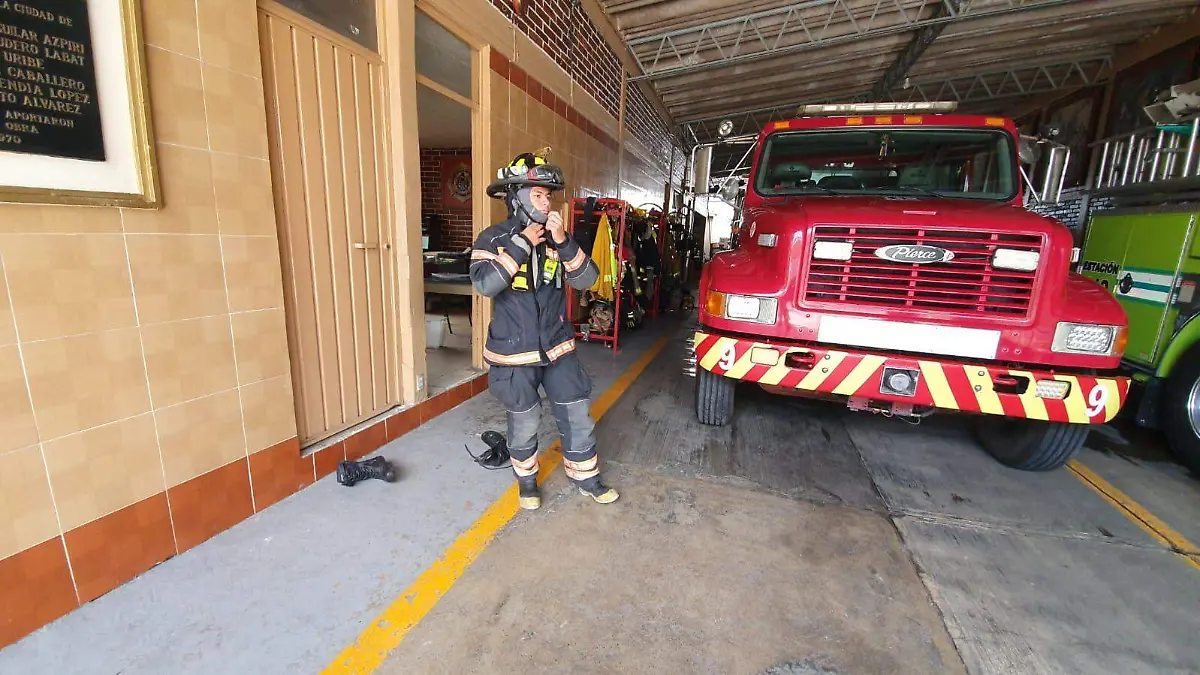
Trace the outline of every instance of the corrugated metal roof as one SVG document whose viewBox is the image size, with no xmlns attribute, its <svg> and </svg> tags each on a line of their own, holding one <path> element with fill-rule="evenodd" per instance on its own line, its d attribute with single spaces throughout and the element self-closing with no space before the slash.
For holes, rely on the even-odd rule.
<svg viewBox="0 0 1200 675">
<path fill-rule="evenodd" d="M 961 109 L 1007 115 L 1037 97 L 1102 80 L 1119 48 L 1140 41 L 1163 27 L 1190 18 L 1200 4 L 1197 0 L 810 0 L 802 3 L 779 0 L 598 0 L 643 70 L 633 78 L 650 80 L 677 123 L 710 122 L 691 126 L 701 138 L 716 127 L 712 120 L 741 113 L 738 130 L 754 131 L 769 118 L 794 114 L 797 105 L 808 102 L 870 100 L 872 92 L 893 100 L 960 99 Z"/>
</svg>

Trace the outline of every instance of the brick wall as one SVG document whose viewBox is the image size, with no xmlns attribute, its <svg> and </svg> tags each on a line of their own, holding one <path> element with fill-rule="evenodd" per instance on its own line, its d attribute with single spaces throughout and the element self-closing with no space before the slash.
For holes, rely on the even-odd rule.
<svg viewBox="0 0 1200 675">
<path fill-rule="evenodd" d="M 526 3 L 522 15 L 515 15 L 510 0 L 490 0 L 500 11 L 574 79 L 577 84 L 599 101 L 605 110 L 615 117 L 619 117 L 622 64 L 583 9 L 570 0 L 540 0 Z M 626 106 L 626 124 L 628 132 L 650 151 L 665 181 L 670 166 L 672 145 L 680 147 L 667 125 L 639 88 L 630 85 Z M 682 177 L 682 170 L 677 168 L 676 173 Z"/>
<path fill-rule="evenodd" d="M 1058 204 L 1048 205 L 1030 204 L 1029 210 L 1044 216 L 1050 217 L 1063 223 L 1070 228 L 1075 236 L 1077 243 L 1082 241 L 1083 231 L 1086 225 L 1082 212 L 1082 205 L 1083 189 L 1070 189 L 1063 191 L 1061 200 Z M 1112 208 L 1111 200 L 1105 198 L 1092 198 L 1088 211 L 1092 214 Z"/>
<path fill-rule="evenodd" d="M 422 223 L 431 214 L 440 215 L 443 220 L 439 238 L 433 244 L 436 250 L 458 251 L 471 246 L 473 242 L 472 211 L 470 206 L 463 208 L 448 208 L 443 205 L 442 167 L 444 158 L 465 155 L 470 157 L 471 148 L 456 148 L 454 149 L 422 149 L 421 156 L 422 212 Z"/>
</svg>

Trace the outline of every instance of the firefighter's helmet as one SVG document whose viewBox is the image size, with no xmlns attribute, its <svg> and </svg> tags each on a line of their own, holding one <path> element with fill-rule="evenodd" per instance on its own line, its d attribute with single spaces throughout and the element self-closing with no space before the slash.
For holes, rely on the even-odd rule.
<svg viewBox="0 0 1200 675">
<path fill-rule="evenodd" d="M 497 171 L 497 180 L 488 186 L 487 193 L 490 198 L 503 199 L 512 190 L 517 190 L 524 187 L 543 187 L 553 191 L 562 190 L 565 184 L 562 170 L 557 166 L 549 163 L 545 158 L 546 150 L 538 153 L 523 153 L 514 158 L 510 163 Z"/>
</svg>

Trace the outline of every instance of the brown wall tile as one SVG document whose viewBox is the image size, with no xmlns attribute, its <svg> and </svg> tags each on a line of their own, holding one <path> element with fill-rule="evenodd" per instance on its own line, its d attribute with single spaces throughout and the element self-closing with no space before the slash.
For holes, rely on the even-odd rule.
<svg viewBox="0 0 1200 675">
<path fill-rule="evenodd" d="M 201 58 L 205 63 L 230 69 L 245 75 L 262 77 L 259 49 L 258 23 L 255 3 L 238 0 L 203 0 L 198 3 L 198 16 Z"/>
<path fill-rule="evenodd" d="M 147 414 L 46 443 L 43 447 L 62 527 L 68 531 L 162 492 L 165 488 L 153 417 Z"/>
<path fill-rule="evenodd" d="M 242 406 L 245 423 L 248 453 L 252 454 L 262 449 L 267 448 L 296 435 L 296 418 L 290 377 L 286 376 L 247 385 L 241 387 Z"/>
<path fill-rule="evenodd" d="M 283 307 L 283 287 L 278 240 L 272 236 L 222 236 L 222 243 L 229 294 L 230 310 L 236 312 Z"/>
<path fill-rule="evenodd" d="M 198 60 L 149 46 L 146 50 L 147 71 L 154 86 L 150 88 L 152 114 L 156 141 L 204 149 L 208 148 L 208 134 L 205 114 L 201 65 Z M 164 169 L 161 175 L 164 180 L 172 179 L 171 173 Z"/>
<path fill-rule="evenodd" d="M 236 73 L 220 67 L 204 64 L 202 69 L 209 128 L 210 149 L 215 151 L 236 154 L 268 160 L 265 102 L 262 80 Z"/>
<path fill-rule="evenodd" d="M 273 309 L 232 315 L 234 342 L 237 364 L 237 375 L 242 385 L 286 375 L 291 372 L 291 361 L 289 356 L 284 309 Z"/>
<path fill-rule="evenodd" d="M 22 349 L 40 435 L 43 440 L 55 439 L 79 431 L 137 415 L 151 410 L 138 328 L 131 328 L 25 344 Z"/>
<path fill-rule="evenodd" d="M 26 233 L 38 234 L 43 233 L 121 233 L 121 211 L 117 209 L 67 208 L 53 206 L 19 205 L 3 204 L 4 231 L 11 234 Z"/>
<path fill-rule="evenodd" d="M 246 449 L 238 391 L 234 389 L 171 407 L 160 409 L 155 412 L 167 487 L 176 486 L 246 455 Z"/>
<path fill-rule="evenodd" d="M 18 346 L 0 347 L 0 453 L 36 444 L 39 440 L 32 407 L 29 398 Z"/>
<path fill-rule="evenodd" d="M 48 478 L 39 445 L 0 454 L 0 559 L 8 557 L 60 534 Z"/>
<path fill-rule="evenodd" d="M 346 450 L 346 458 L 350 460 L 357 460 L 373 452 L 384 445 L 387 441 L 385 422 L 381 421 L 362 430 L 345 440 Z"/>
<path fill-rule="evenodd" d="M 152 401 L 156 408 L 174 405 L 222 391 L 233 389 L 237 386 L 229 316 L 218 316 L 205 318 L 149 325 L 141 328 Z"/>
<path fill-rule="evenodd" d="M 140 321 L 144 324 L 225 314 L 228 310 L 219 240 L 216 235 L 128 235 L 127 241 L 133 277 L 134 290 Z"/>
<path fill-rule="evenodd" d="M 249 456 L 252 485 L 256 511 L 261 511 L 315 482 L 313 458 L 301 456 L 298 439 L 293 438 Z"/>
<path fill-rule="evenodd" d="M 419 407 L 415 406 L 396 414 L 385 418 L 386 432 L 386 441 L 390 442 L 406 434 L 420 426 L 420 412 Z"/>
<path fill-rule="evenodd" d="M 156 210 L 127 210 L 124 216 L 124 228 L 127 233 L 201 234 L 214 234 L 218 231 L 214 192 L 214 180 L 208 150 L 159 144 L 157 150 L 160 167 L 164 207 Z"/>
<path fill-rule="evenodd" d="M 6 274 L 13 307 L 13 314 L 21 340 L 26 342 L 136 325 L 128 265 L 123 238 L 116 234 L 50 235 L 16 235 L 0 237 L 0 254 L 4 257 Z"/>
<path fill-rule="evenodd" d="M 215 181 L 216 204 L 219 229 L 222 234 L 276 236 L 276 224 L 269 161 L 222 153 L 214 152 L 211 154 L 212 170 Z"/>
<path fill-rule="evenodd" d="M 195 58 L 199 56 L 195 0 L 142 0 L 143 23 L 145 31 L 146 44 Z"/>
<path fill-rule="evenodd" d="M 344 442 L 340 442 L 322 449 L 313 454 L 316 474 L 316 480 L 322 478 L 335 472 L 337 467 L 337 463 L 346 459 Z"/>
<path fill-rule="evenodd" d="M 178 552 L 182 553 L 253 515 L 254 511 L 252 502 L 248 460 L 244 457 L 169 489 L 168 494 Z"/>
<path fill-rule="evenodd" d="M 156 564 L 173 556 L 176 550 L 172 531 L 167 499 L 165 491 L 76 529 L 67 532 L 64 538 L 80 600 L 87 603 L 148 570 Z"/>
<path fill-rule="evenodd" d="M 0 613 L 0 649 L 12 644 L 40 627 L 61 617 L 79 605 L 61 537 L 56 537 L 39 545 L 0 561 L 0 604 L 6 611 Z"/>
</svg>

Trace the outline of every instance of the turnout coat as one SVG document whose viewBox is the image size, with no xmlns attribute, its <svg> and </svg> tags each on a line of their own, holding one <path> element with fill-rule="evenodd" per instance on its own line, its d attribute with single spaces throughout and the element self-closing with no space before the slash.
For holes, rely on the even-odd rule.
<svg viewBox="0 0 1200 675">
<path fill-rule="evenodd" d="M 568 232 L 564 244 L 554 245 L 547 230 L 547 241 L 536 247 L 520 233 L 525 228 L 515 216 L 484 230 L 473 245 L 469 276 L 477 292 L 493 299 L 493 315 L 488 331 L 484 353 L 484 360 L 494 366 L 542 366 L 551 364 L 575 350 L 574 329 L 566 315 L 566 284 L 577 290 L 589 289 L 598 278 L 598 267 Z"/>
</svg>

